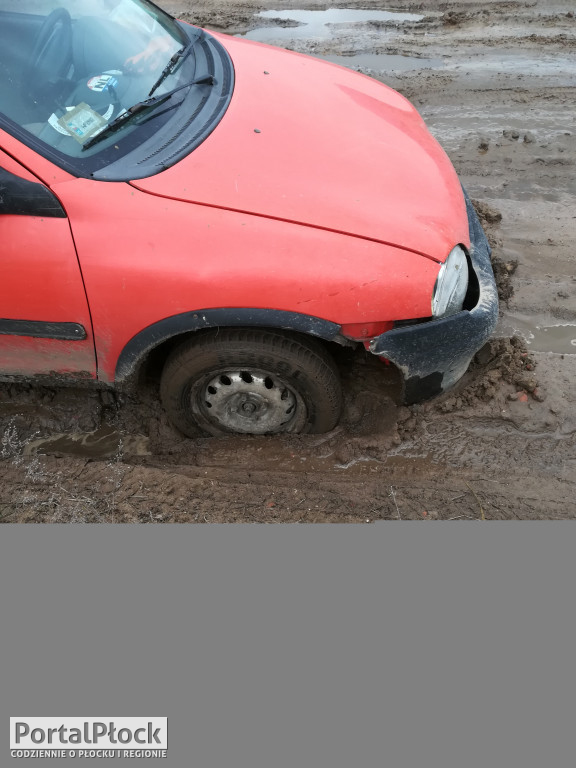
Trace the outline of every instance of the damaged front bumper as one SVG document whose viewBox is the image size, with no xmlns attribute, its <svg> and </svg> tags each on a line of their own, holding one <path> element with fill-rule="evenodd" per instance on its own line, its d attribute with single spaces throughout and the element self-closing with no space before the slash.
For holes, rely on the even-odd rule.
<svg viewBox="0 0 576 768">
<path fill-rule="evenodd" d="M 470 256 L 471 266 L 477 278 L 479 296 L 476 305 L 472 308 L 447 317 L 388 331 L 372 340 L 369 347 L 371 352 L 394 363 L 403 375 L 404 383 L 403 399 L 407 405 L 433 397 L 450 388 L 463 376 L 475 354 L 491 336 L 498 318 L 498 296 L 490 258 L 491 250 L 476 213 L 469 198 L 465 193 L 471 243 Z"/>
</svg>

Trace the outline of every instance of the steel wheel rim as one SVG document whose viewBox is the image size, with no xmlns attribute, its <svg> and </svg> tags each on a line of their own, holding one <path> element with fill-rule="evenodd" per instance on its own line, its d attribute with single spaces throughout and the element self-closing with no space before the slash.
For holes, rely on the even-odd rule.
<svg viewBox="0 0 576 768">
<path fill-rule="evenodd" d="M 279 432 L 291 432 L 297 430 L 306 419 L 306 408 L 301 396 L 278 376 L 262 370 L 236 369 L 221 371 L 206 378 L 193 395 L 193 401 L 202 416 L 212 425 L 221 431 L 248 434 L 265 434 Z"/>
</svg>

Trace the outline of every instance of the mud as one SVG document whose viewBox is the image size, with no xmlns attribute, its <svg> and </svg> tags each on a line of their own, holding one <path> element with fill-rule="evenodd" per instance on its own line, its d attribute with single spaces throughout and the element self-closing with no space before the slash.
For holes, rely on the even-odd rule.
<svg viewBox="0 0 576 768">
<path fill-rule="evenodd" d="M 10 384 L 0 386 L 0 520 L 4 522 L 135 522 L 370 522 L 386 519 L 451 520 L 576 518 L 576 277 L 574 247 L 576 239 L 576 21 L 572 2 L 500 2 L 468 0 L 384 3 L 372 0 L 325 3 L 311 0 L 298 4 L 298 11 L 322 11 L 333 8 L 375 12 L 310 26 L 304 13 L 289 13 L 294 2 L 173 1 L 163 3 L 168 10 L 211 29 L 254 37 L 352 66 L 391 85 L 411 99 L 450 156 L 478 210 L 491 241 L 503 312 L 496 338 L 481 351 L 457 389 L 434 401 L 414 408 L 397 407 L 398 382 L 393 371 L 362 351 L 342 350 L 338 359 L 347 401 L 341 425 L 329 435 L 276 438 L 182 438 L 166 421 L 157 401 L 157 382 L 151 379 L 137 392 L 119 393 Z"/>
</svg>

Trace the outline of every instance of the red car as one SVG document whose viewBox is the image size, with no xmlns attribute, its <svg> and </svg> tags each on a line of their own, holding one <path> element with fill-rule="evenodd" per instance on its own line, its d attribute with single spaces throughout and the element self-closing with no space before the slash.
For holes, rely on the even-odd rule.
<svg viewBox="0 0 576 768">
<path fill-rule="evenodd" d="M 134 375 L 147 360 L 161 367 L 160 395 L 170 419 L 184 434 L 195 434 L 198 426 L 210 433 L 323 432 L 335 427 L 341 410 L 341 387 L 331 353 L 335 344 L 360 345 L 400 369 L 407 403 L 430 397 L 455 384 L 492 331 L 499 311 L 487 239 L 448 159 L 405 98 L 373 79 L 325 62 L 245 40 L 207 32 L 174 20 L 148 0 L 9 0 L 0 6 L 0 227 L 2 248 L 0 374 L 3 379 L 87 380 L 115 387 Z"/>
</svg>

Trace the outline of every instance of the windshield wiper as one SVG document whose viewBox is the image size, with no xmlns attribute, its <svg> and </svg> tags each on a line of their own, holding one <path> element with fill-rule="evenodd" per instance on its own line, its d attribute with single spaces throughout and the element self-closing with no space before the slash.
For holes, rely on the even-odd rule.
<svg viewBox="0 0 576 768">
<path fill-rule="evenodd" d="M 114 133 L 121 128 L 133 118 L 141 113 L 152 110 L 170 99 L 172 95 L 185 88 L 197 85 L 215 85 L 215 79 L 213 75 L 206 75 L 202 77 L 186 83 L 161 95 L 150 97 L 137 103 L 121 113 L 98 133 L 93 136 L 84 143 L 82 147 L 83 151 L 90 148 L 105 138 Z"/>
<path fill-rule="evenodd" d="M 177 65 L 185 59 L 186 59 L 196 44 L 197 40 L 192 40 L 175 53 L 173 55 L 170 59 L 160 75 L 148 93 L 148 97 L 151 97 L 158 88 L 174 71 Z"/>
</svg>

